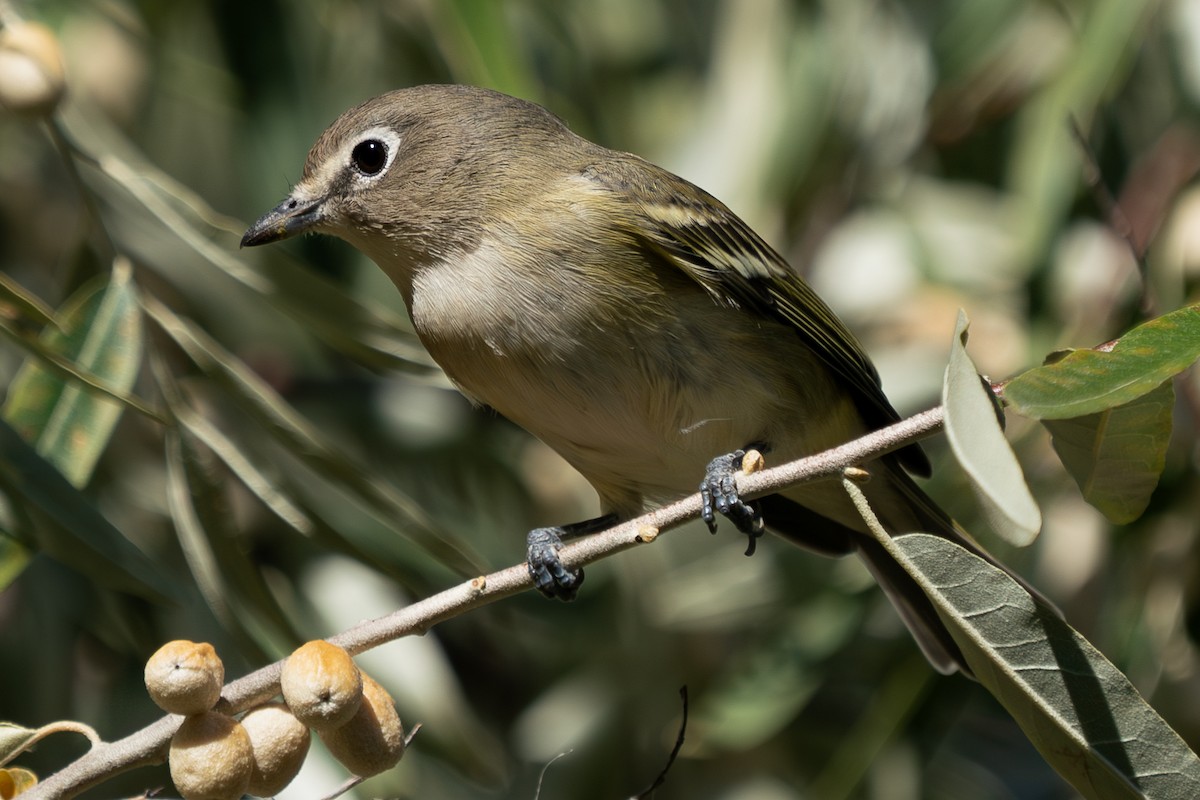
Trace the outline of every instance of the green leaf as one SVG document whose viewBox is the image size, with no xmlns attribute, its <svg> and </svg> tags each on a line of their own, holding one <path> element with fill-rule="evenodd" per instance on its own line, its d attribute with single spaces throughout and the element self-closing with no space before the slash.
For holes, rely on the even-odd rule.
<svg viewBox="0 0 1200 800">
<path fill-rule="evenodd" d="M 15 538 L 6 533 L 0 536 L 0 592 L 4 591 L 26 568 L 33 557 L 33 553 Z"/>
<path fill-rule="evenodd" d="M 351 524 L 346 532 L 339 531 L 304 501 L 304 493 L 291 486 L 285 475 L 270 475 L 254 463 L 253 459 L 244 449 L 224 435 L 216 426 L 190 408 L 182 405 L 171 408 L 182 430 L 209 449 L 254 496 L 281 521 L 299 534 L 358 559 L 414 591 L 433 591 L 427 571 L 414 568 L 400 557 L 402 551 L 396 548 L 376 548 L 370 551 L 356 543 L 355 539 L 373 539 L 369 535 L 365 536 L 362 527 Z"/>
<path fill-rule="evenodd" d="M 42 359 L 28 360 L 13 382 L 1 414 L 49 461 L 59 468 L 71 483 L 79 488 L 86 485 L 125 407 L 119 401 L 62 376 L 57 370 L 47 369 Z M 110 281 L 86 286 L 75 294 L 59 314 L 61 328 L 48 328 L 40 340 L 48 352 L 59 354 L 119 394 L 130 391 L 141 362 L 142 341 L 141 318 L 136 294 L 131 279 L 131 267 L 125 260 L 115 262 Z"/>
<path fill-rule="evenodd" d="M 1053 611 L 1039 605 L 1006 573 L 944 538 L 926 534 L 910 534 L 895 538 L 888 551 L 924 587 L 978 679 L 1006 708 L 1047 761 L 1087 798 L 1200 798 L 1200 760 L 1107 659 Z"/>
<path fill-rule="evenodd" d="M 252 564 L 231 527 L 228 499 L 219 487 L 218 478 L 214 473 L 212 460 L 185 438 L 178 429 L 169 428 L 165 435 L 169 509 L 183 552 L 200 592 L 218 620 L 239 642 L 242 649 L 266 660 L 282 658 L 302 638 L 295 632 L 264 583 L 261 572 Z"/>
<path fill-rule="evenodd" d="M 16 756 L 25 751 L 29 744 L 38 734 L 38 730 L 25 728 L 14 723 L 8 722 L 0 722 L 0 765 L 6 764 Z"/>
<path fill-rule="evenodd" d="M 75 569 L 99 585 L 161 602 L 179 597 L 175 585 L 161 576 L 158 566 L 114 527 L 79 490 L 68 482 L 61 472 L 40 455 L 6 422 L 0 420 L 0 487 L 33 523 L 19 531 L 29 538 L 23 542 L 35 547 L 55 559 Z"/>
<path fill-rule="evenodd" d="M 160 303 L 148 298 L 145 305 L 148 315 L 173 339 L 198 367 L 228 391 L 231 397 L 250 415 L 262 425 L 264 432 L 274 438 L 311 470 L 339 489 L 351 495 L 400 534 L 462 576 L 476 575 L 484 570 L 482 559 L 439 529 L 418 504 L 392 486 L 375 478 L 348 456 L 335 448 L 314 425 L 299 414 L 263 380 L 199 328 L 176 315 Z"/>
<path fill-rule="evenodd" d="M 172 412 L 182 429 L 207 448 L 226 465 L 233 475 L 279 519 L 304 537 L 312 537 L 316 532 L 316 522 L 278 483 L 256 466 L 251 458 L 210 421 L 183 404 L 172 407 Z"/>
<path fill-rule="evenodd" d="M 1085 499 L 1115 524 L 1124 524 L 1139 518 L 1146 508 L 1163 470 L 1172 427 L 1174 400 L 1174 385 L 1168 380 L 1152 391 L 1124 405 L 1095 414 L 1064 420 L 1044 420 L 1044 424 L 1051 434 L 1053 446 L 1064 465 L 1077 483 Z"/>
<path fill-rule="evenodd" d="M 36 554 L 33 548 L 32 536 L 22 536 L 19 532 L 33 529 L 34 522 L 28 508 L 18 503 L 14 503 L 8 492 L 4 491 L 0 495 L 0 592 L 9 587 L 24 571 Z M 4 486 L 0 476 L 0 487 Z"/>
<path fill-rule="evenodd" d="M 1142 324 L 1125 334 L 1110 347 L 1072 351 L 1058 361 L 1027 371 L 1005 384 L 1004 397 L 1016 412 L 1035 419 L 1064 419 L 1092 414 L 1123 405 L 1151 391 L 1170 378 L 1186 369 L 1200 357 L 1200 306 L 1187 306 Z"/>
<path fill-rule="evenodd" d="M 0 319 L 0 335 L 4 335 L 12 342 L 30 354 L 38 365 L 67 382 L 75 381 L 86 390 L 111 399 L 154 420 L 161 422 L 161 417 L 140 399 L 131 393 L 121 391 L 109 385 L 102 379 L 81 368 L 58 351 L 49 346 L 39 338 L 29 338 L 14 326 Z"/>
<path fill-rule="evenodd" d="M 1138 32 L 1155 18 L 1157 3 L 1125 0 L 1096 0 L 1079 6 L 1079 14 L 1074 18 L 1070 49 L 1062 55 L 1061 64 L 1035 94 L 1023 103 L 1013 123 L 1013 142 L 1009 150 L 1008 181 L 1013 199 L 1013 232 L 1023 265 L 1031 265 L 1045 258 L 1048 245 L 1077 196 L 1081 158 L 1078 145 L 1069 134 L 1067 120 L 1073 116 L 1082 120 L 1085 127 L 1135 61 L 1140 40 Z"/>
<path fill-rule="evenodd" d="M 18 309 L 27 317 L 44 326 L 57 325 L 54 310 L 33 293 L 26 289 L 6 274 L 0 272 L 0 300 Z"/>
<path fill-rule="evenodd" d="M 474 2 L 470 0 L 454 0 L 433 5 L 428 8 L 436 17 L 438 30 L 456 45 L 446 48 L 446 52 L 460 55 L 451 62 L 456 82 L 488 86 L 519 97 L 536 98 L 543 87 L 531 68 L 528 49 L 520 44 L 521 38 L 514 30 L 512 9 L 504 4 Z"/>
<path fill-rule="evenodd" d="M 196 194 L 147 163 L 132 164 L 109 151 L 97 162 L 102 173 L 114 183 L 102 185 L 102 195 L 116 185 L 132 196 L 163 230 L 178 238 L 181 245 L 303 325 L 328 344 L 364 364 L 378 368 L 434 373 L 436 367 L 410 330 L 406 330 L 404 319 L 381 307 L 360 303 L 331 281 L 275 253 L 245 259 L 224 242 L 214 241 L 214 234 L 240 234 L 243 225 L 213 213 Z M 156 263 L 162 259 L 148 259 L 147 264 L 171 278 L 170 265 Z M 85 141 L 95 136 L 83 126 L 71 126 Z M 136 240 L 126 244 L 135 253 Z"/>
<path fill-rule="evenodd" d="M 1041 515 L 1024 479 L 1021 469 L 1000 425 L 995 404 L 965 349 L 968 323 L 965 314 L 960 310 L 944 382 L 943 393 L 947 436 L 955 456 L 969 477 L 992 528 L 1006 540 L 1018 546 L 1026 546 L 1035 539 L 1041 526 Z"/>
</svg>

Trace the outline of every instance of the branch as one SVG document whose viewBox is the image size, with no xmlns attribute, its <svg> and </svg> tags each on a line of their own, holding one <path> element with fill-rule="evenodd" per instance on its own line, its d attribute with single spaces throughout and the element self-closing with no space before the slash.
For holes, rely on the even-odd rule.
<svg viewBox="0 0 1200 800">
<path fill-rule="evenodd" d="M 328 639 L 355 655 L 411 634 L 422 634 L 440 622 L 532 588 L 532 581 L 523 563 L 465 582 L 378 619 L 367 621 Z M 750 475 L 738 474 L 738 489 L 746 499 L 769 494 L 797 484 L 840 477 L 844 468 L 862 464 L 940 431 L 945 414 L 940 406 L 830 450 Z M 154 723 L 116 742 L 101 744 L 22 795 L 29 800 L 72 797 L 114 775 L 139 766 L 164 762 L 170 739 L 184 718 L 169 714 Z M 658 534 L 700 516 L 701 499 L 698 493 L 563 547 L 560 555 L 565 566 L 574 569 L 655 539 Z M 282 662 L 276 662 L 227 684 L 217 710 L 236 715 L 277 696 Z"/>
</svg>

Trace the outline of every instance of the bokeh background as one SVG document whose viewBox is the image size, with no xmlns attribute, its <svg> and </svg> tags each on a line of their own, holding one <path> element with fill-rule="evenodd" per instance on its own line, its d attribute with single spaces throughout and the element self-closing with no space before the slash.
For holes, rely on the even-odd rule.
<svg viewBox="0 0 1200 800">
<path fill-rule="evenodd" d="M 542 444 L 455 395 L 410 336 L 399 297 L 372 265 L 343 243 L 312 237 L 255 252 L 236 249 L 244 225 L 285 196 L 313 140 L 341 110 L 390 88 L 431 81 L 480 84 L 544 103 L 588 138 L 649 157 L 718 195 L 785 254 L 863 339 L 902 414 L 935 405 L 957 308 L 972 317 L 970 349 L 982 372 L 999 379 L 1036 364 L 1052 349 L 1106 342 L 1146 316 L 1187 303 L 1200 266 L 1200 193 L 1190 184 L 1200 164 L 1200 3 L 1195 0 L 620 0 L 204 2 L 117 1 L 15 3 L 14 12 L 53 28 L 67 54 L 69 97 L 58 118 L 70 141 L 56 146 L 43 124 L 0 115 L 0 271 L 54 308 L 111 267 L 113 250 L 131 258 L 137 290 L 213 338 L 200 364 L 150 319 L 144 325 L 147 360 L 134 390 L 153 406 L 170 390 L 231 449 L 126 410 L 82 495 L 146 553 L 176 596 L 165 602 L 115 588 L 104 559 L 72 564 L 5 542 L 0 610 L 0 717 L 31 726 L 77 718 L 115 739 L 159 717 L 140 684 L 145 657 L 172 637 L 214 641 L 232 678 L 285 655 L 297 642 L 330 634 L 458 581 L 450 559 L 420 542 L 443 540 L 488 568 L 520 562 L 527 528 L 585 518 L 597 510 L 591 490 Z M 522 595 L 364 655 L 359 662 L 393 692 L 404 720 L 425 726 L 401 765 L 357 790 L 362 798 L 615 798 L 636 795 L 663 767 L 681 721 L 680 686 L 689 687 L 690 715 L 683 752 L 655 797 L 736 800 L 1074 797 L 980 686 L 932 673 L 863 568 L 767 541 L 747 560 L 740 538 L 691 527 L 590 568 L 583 597 L 570 606 Z M 1194 748 L 1199 742 L 1196 377 L 1180 379 L 1174 441 L 1160 487 L 1142 520 L 1117 529 L 1082 501 L 1039 428 L 1012 418 L 1008 429 L 1046 519 L 1041 540 L 1022 553 L 994 542 L 942 442 L 929 443 L 938 473 L 928 489 L 974 532 L 1061 605 L 1069 621 L 1111 658 Z M 227 376 L 243 365 L 311 426 L 300 440 L 277 436 Z M 318 744 L 285 798 L 321 797 L 345 777 Z M 19 761 L 45 775 L 82 751 L 82 741 L 53 738 Z M 127 773 L 89 796 L 130 796 L 168 782 L 165 767 Z M 306 526 L 271 510 L 263 486 L 275 487 L 321 524 Z M 186 524 L 171 476 L 185 461 L 199 517 Z M 30 353 L 8 339 L 0 349 L 0 385 L 8 385 Z M 6 504 L 4 526 L 20 538 L 21 515 Z M 252 464 L 264 483 L 249 481 L 230 452 Z M 304 443 L 320 441 L 329 460 L 313 462 Z M 19 328 L 21 310 L 0 309 Z"/>
</svg>

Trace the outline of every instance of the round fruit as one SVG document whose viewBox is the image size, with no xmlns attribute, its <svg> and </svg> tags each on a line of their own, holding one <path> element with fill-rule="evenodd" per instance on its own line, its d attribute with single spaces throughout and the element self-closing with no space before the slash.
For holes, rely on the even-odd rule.
<svg viewBox="0 0 1200 800">
<path fill-rule="evenodd" d="M 363 701 L 356 714 L 343 726 L 319 733 L 320 738 L 330 752 L 354 774 L 363 777 L 375 775 L 393 767 L 401 760 L 407 743 L 403 727 L 390 694 L 368 675 L 363 674 Z"/>
<path fill-rule="evenodd" d="M 239 722 L 219 712 L 207 711 L 186 718 L 172 738 L 169 753 L 169 769 L 176 789 L 185 800 L 235 800 L 245 794 L 250 781 L 253 767 L 253 752 L 249 735 Z"/>
<path fill-rule="evenodd" d="M 320 731 L 338 727 L 351 718 L 359 708 L 363 692 L 363 683 L 359 670 L 346 650 L 323 640 L 315 640 L 307 643 L 293 652 L 284 663 L 281 674 L 281 689 L 285 702 L 298 720 L 313 730 Z"/>
<path fill-rule="evenodd" d="M 254 708 L 241 719 L 241 723 L 249 736 L 253 752 L 254 766 L 247 792 L 259 797 L 271 797 L 277 794 L 293 780 L 300 769 L 309 750 L 311 739 L 310 731 L 281 703 L 271 703 Z"/>
<path fill-rule="evenodd" d="M 166 712 L 188 715 L 210 710 L 218 702 L 224 681 L 224 667 L 211 644 L 177 640 L 164 645 L 149 658 L 144 671 L 145 684 L 152 700 Z"/>
</svg>

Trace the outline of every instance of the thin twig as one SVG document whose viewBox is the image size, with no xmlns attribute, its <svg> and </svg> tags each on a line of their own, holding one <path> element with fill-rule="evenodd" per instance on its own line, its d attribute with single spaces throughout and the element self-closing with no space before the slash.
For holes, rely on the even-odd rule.
<svg viewBox="0 0 1200 800">
<path fill-rule="evenodd" d="M 332 792 L 319 799 L 322 800 L 335 800 L 343 795 L 361 783 L 366 779 L 362 776 L 355 775 L 349 778 Z"/>
<path fill-rule="evenodd" d="M 571 755 L 574 751 L 570 749 L 565 751 L 558 753 L 545 764 L 543 766 L 539 773 L 538 779 L 533 798 L 533 800 L 540 800 L 545 777 L 550 767 L 559 760 Z"/>
<path fill-rule="evenodd" d="M 649 800 L 655 791 L 665 783 L 666 777 L 674 764 L 685 742 L 688 721 L 689 701 L 686 685 L 681 687 L 679 691 L 682 708 L 681 720 L 675 743 L 665 764 L 650 786 L 635 796 L 631 800 Z"/>
<path fill-rule="evenodd" d="M 328 639 L 355 655 L 411 634 L 423 634 L 436 624 L 534 587 L 524 562 L 465 582 L 380 618 L 365 622 Z M 836 448 L 780 466 L 737 477 L 738 491 L 748 499 L 778 491 L 795 484 L 837 478 L 845 468 L 865 463 L 940 431 L 945 414 L 939 406 Z M 69 798 L 129 768 L 164 762 L 170 738 L 184 718 L 170 714 L 147 727 L 111 744 L 99 745 L 22 795 L 29 800 Z M 703 503 L 697 493 L 605 531 L 566 545 L 559 554 L 565 566 L 574 569 L 655 539 L 659 534 L 698 517 Z M 217 710 L 235 715 L 270 700 L 278 693 L 281 662 L 276 662 L 227 684 Z"/>
<path fill-rule="evenodd" d="M 70 178 L 78 193 L 85 210 L 84 225 L 94 233 L 97 239 L 93 244 L 99 259 L 102 263 L 111 262 L 118 254 L 118 250 L 103 220 L 95 197 L 79 171 L 77 160 L 82 160 L 86 163 L 93 163 L 94 159 L 77 145 L 66 132 L 57 118 L 52 118 L 47 121 L 46 129 L 53 145 L 58 152 Z"/>
</svg>

